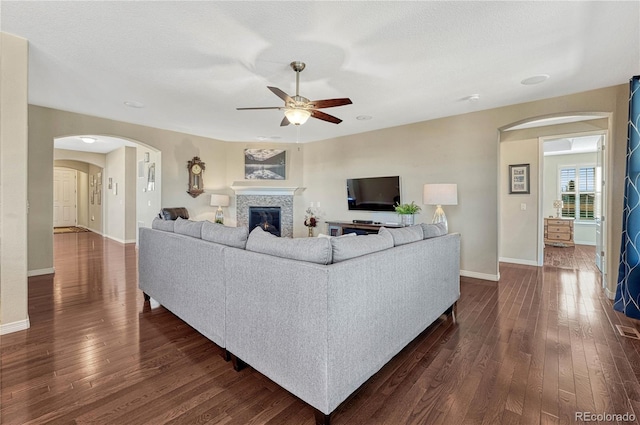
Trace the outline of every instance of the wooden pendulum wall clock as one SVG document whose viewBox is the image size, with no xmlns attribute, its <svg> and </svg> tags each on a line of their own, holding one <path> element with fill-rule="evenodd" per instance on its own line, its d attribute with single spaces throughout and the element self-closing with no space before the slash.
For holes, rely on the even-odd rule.
<svg viewBox="0 0 640 425">
<path fill-rule="evenodd" d="M 188 185 L 189 189 L 187 193 L 194 198 L 195 198 L 204 192 L 203 173 L 205 169 L 205 163 L 202 162 L 199 157 L 195 156 L 192 160 L 188 161 L 187 166 L 189 173 L 189 181 Z"/>
</svg>

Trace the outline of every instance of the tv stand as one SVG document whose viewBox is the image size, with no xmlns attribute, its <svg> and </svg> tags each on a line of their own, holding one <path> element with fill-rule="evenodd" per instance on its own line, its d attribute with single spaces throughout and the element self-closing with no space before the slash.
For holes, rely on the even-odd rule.
<svg viewBox="0 0 640 425">
<path fill-rule="evenodd" d="M 326 221 L 329 236 L 338 236 L 349 233 L 366 234 L 371 234 L 378 233 L 380 227 L 395 228 L 404 227 L 399 224 L 387 224 L 376 222 L 367 223 L 343 221 Z"/>
</svg>

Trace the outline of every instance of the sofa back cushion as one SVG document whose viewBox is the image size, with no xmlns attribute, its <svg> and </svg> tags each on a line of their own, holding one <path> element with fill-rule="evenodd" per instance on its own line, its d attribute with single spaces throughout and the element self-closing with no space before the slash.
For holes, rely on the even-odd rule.
<svg viewBox="0 0 640 425">
<path fill-rule="evenodd" d="M 330 239 L 333 252 L 333 262 L 336 263 L 371 253 L 394 247 L 393 238 L 388 229 L 381 227 L 378 234 L 364 235 L 354 237 L 346 236 L 334 237 Z"/>
<path fill-rule="evenodd" d="M 440 223 L 432 224 L 421 223 L 420 226 L 422 226 L 423 231 L 424 235 L 424 239 L 432 238 L 433 237 L 442 236 L 447 234 L 447 230 L 444 223 Z"/>
<path fill-rule="evenodd" d="M 202 239 L 213 242 L 236 248 L 245 249 L 248 236 L 248 227 L 228 227 L 221 224 L 208 221 L 204 221 L 201 230 Z"/>
<path fill-rule="evenodd" d="M 201 238 L 202 221 L 196 221 L 186 220 L 179 217 L 175 221 L 174 228 L 174 232 L 180 234 L 198 238 Z"/>
<path fill-rule="evenodd" d="M 152 222 L 152 229 L 153 229 L 170 232 L 174 232 L 174 227 L 175 221 L 171 220 L 166 220 L 159 218 L 156 217 Z"/>
<path fill-rule="evenodd" d="M 386 230 L 393 236 L 394 246 L 398 246 L 418 241 L 423 240 L 424 236 L 423 229 L 421 225 L 416 225 L 412 226 L 399 228 L 390 228 Z"/>
<path fill-rule="evenodd" d="M 332 255 L 331 242 L 326 238 L 294 238 L 278 237 L 267 232 L 257 226 L 249 235 L 246 245 L 246 250 L 295 260 L 304 261 L 325 265 L 331 263 L 331 253 Z"/>
</svg>

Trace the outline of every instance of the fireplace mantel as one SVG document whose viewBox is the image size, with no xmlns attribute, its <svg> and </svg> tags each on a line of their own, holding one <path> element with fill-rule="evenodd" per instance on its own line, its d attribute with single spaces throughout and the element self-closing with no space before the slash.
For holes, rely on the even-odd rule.
<svg viewBox="0 0 640 425">
<path fill-rule="evenodd" d="M 262 196 L 269 195 L 276 196 L 285 195 L 292 196 L 302 192 L 306 189 L 303 187 L 291 187 L 269 186 L 252 186 L 236 185 L 232 185 L 231 188 L 235 193 L 237 195 L 255 195 Z"/>
</svg>

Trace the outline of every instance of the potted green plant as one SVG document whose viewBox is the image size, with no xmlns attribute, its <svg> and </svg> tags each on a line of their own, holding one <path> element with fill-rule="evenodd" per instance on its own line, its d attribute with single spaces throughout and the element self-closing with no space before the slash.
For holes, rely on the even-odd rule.
<svg viewBox="0 0 640 425">
<path fill-rule="evenodd" d="M 401 204 L 397 203 L 395 206 L 395 210 L 400 216 L 402 225 L 407 226 L 414 224 L 414 215 L 421 211 L 421 207 L 417 205 L 413 200 L 410 204 L 404 203 L 406 204 Z"/>
</svg>

